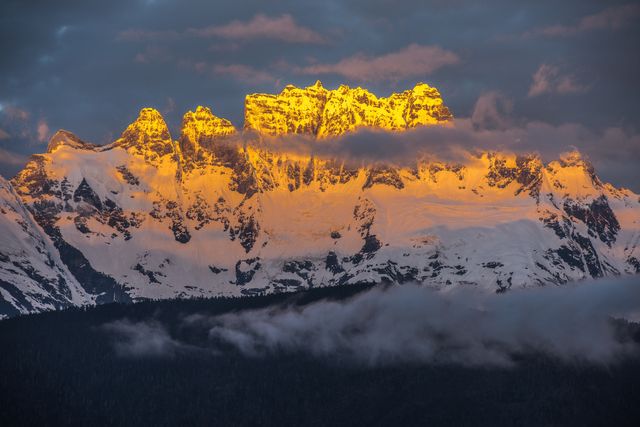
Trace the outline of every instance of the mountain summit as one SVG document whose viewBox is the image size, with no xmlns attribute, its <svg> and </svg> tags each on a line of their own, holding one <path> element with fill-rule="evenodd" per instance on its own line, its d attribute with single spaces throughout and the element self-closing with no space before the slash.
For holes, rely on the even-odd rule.
<svg viewBox="0 0 640 427">
<path fill-rule="evenodd" d="M 152 108 L 143 108 L 140 112 L 138 118 L 127 127 L 119 139 L 114 142 L 114 146 L 122 147 L 149 158 L 156 158 L 175 153 L 175 148 L 168 127 L 159 111 Z"/>
<path fill-rule="evenodd" d="M 36 155 L 12 181 L 0 180 L 0 317 L 87 304 L 148 299 L 254 295 L 320 286 L 373 282 L 417 282 L 438 288 L 470 286 L 501 293 L 513 288 L 562 284 L 581 279 L 640 272 L 640 199 L 637 194 L 602 182 L 588 161 L 575 152 L 546 164 L 538 156 L 484 152 L 462 164 L 420 159 L 403 167 L 381 164 L 353 164 L 340 159 L 273 151 L 259 138 L 239 138 L 235 126 L 203 106 L 185 114 L 179 139 L 174 141 L 160 112 L 147 107 L 113 144 L 94 146 L 63 130 L 54 135 L 46 153 Z M 302 90 L 289 85 L 279 95 L 248 95 L 245 130 L 267 136 L 304 134 L 325 139 L 366 126 L 399 131 L 421 125 L 448 124 L 452 119 L 437 90 L 426 85 L 381 99 L 361 88 L 326 90 L 319 82 Z"/>
<path fill-rule="evenodd" d="M 275 136 L 290 134 L 308 134 L 322 138 L 341 135 L 362 127 L 369 127 L 393 131 L 399 131 L 418 126 L 441 124 L 451 121 L 453 117 L 449 109 L 445 106 L 438 90 L 423 83 L 418 83 L 413 89 L 379 98 L 367 90 L 359 87 L 353 88 L 343 85 L 334 90 L 326 90 L 319 80 L 313 85 L 303 89 L 291 85 L 286 86 L 280 94 L 251 94 L 245 98 L 245 123 L 244 128 L 264 135 Z"/>
<path fill-rule="evenodd" d="M 236 134 L 236 129 L 229 120 L 215 116 L 208 107 L 198 106 L 195 111 L 188 111 L 183 118 L 179 143 L 183 156 L 192 158 L 197 157 L 203 146 L 210 148 L 216 139 L 223 138 Z"/>
</svg>

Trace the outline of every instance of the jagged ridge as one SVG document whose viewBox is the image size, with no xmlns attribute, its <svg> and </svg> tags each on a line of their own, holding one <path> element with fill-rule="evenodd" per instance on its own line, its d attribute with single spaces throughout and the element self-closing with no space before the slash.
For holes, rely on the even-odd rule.
<svg viewBox="0 0 640 427">
<path fill-rule="evenodd" d="M 441 124 L 451 121 L 453 117 L 449 109 L 445 106 L 438 90 L 423 83 L 418 83 L 413 89 L 379 98 L 365 89 L 359 87 L 353 88 L 343 85 L 335 90 L 326 90 L 318 80 L 314 85 L 304 88 L 298 88 L 292 85 L 286 86 L 280 94 L 251 94 L 245 98 L 245 120 L 244 129 L 272 136 L 291 134 L 308 134 L 323 138 L 331 136 L 338 136 L 361 127 L 371 127 L 393 131 L 398 131 L 418 126 Z"/>
<path fill-rule="evenodd" d="M 486 152 L 467 165 L 418 160 L 406 168 L 387 165 L 346 165 L 339 159 L 325 159 L 267 150 L 258 140 L 244 139 L 245 145 L 236 143 L 237 130 L 226 120 L 215 117 L 208 108 L 201 107 L 185 115 L 180 137 L 174 142 L 160 113 L 146 108 L 112 145 L 95 147 L 62 130 L 53 137 L 48 154 L 36 155 L 2 195 L 14 209 L 1 211 L 0 224 L 15 235 L 28 232 L 37 237 L 46 263 L 24 264 L 19 248 L 7 244 L 0 252 L 0 279 L 0 309 L 5 315 L 117 300 L 249 294 L 283 291 L 313 286 L 374 281 L 416 281 L 439 287 L 477 285 L 500 293 L 513 287 L 552 283 L 640 271 L 640 201 L 637 195 L 600 182 L 591 164 L 575 152 L 546 165 L 538 157 Z M 24 218 L 32 218 L 34 230 L 21 228 Z M 48 277 L 39 285 L 32 278 Z M 47 283 L 60 288 L 55 293 Z"/>
</svg>

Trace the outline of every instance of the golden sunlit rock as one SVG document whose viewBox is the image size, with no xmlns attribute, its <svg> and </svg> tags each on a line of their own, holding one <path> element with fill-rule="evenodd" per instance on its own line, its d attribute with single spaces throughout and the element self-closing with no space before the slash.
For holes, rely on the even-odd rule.
<svg viewBox="0 0 640 427">
<path fill-rule="evenodd" d="M 340 135 L 362 127 L 369 127 L 394 131 L 399 131 L 418 126 L 443 124 L 451 121 L 453 117 L 449 109 L 445 106 L 438 90 L 424 83 L 418 83 L 413 89 L 379 98 L 367 90 L 360 87 L 351 88 L 342 84 L 337 90 L 326 90 L 318 80 L 314 85 L 304 88 L 298 88 L 292 85 L 286 86 L 280 94 L 251 94 L 245 98 L 245 129 L 271 136 L 290 134 L 310 134 L 321 138 Z"/>
<path fill-rule="evenodd" d="M 188 111 L 183 118 L 181 132 L 181 136 L 179 142 L 183 155 L 187 157 L 192 156 L 198 153 L 202 146 L 209 147 L 217 139 L 227 137 L 236 134 L 236 129 L 229 120 L 215 116 L 208 107 L 198 106 L 194 112 Z"/>
<path fill-rule="evenodd" d="M 47 147 L 47 153 L 55 152 L 59 147 L 64 146 L 69 146 L 73 148 L 82 149 L 93 149 L 97 147 L 97 145 L 93 144 L 83 141 L 71 132 L 63 129 L 60 129 L 51 137 Z"/>
<path fill-rule="evenodd" d="M 121 137 L 113 143 L 115 146 L 119 146 L 145 156 L 145 158 L 151 158 L 174 153 L 174 148 L 172 139 L 168 128 L 162 116 L 156 109 L 150 108 L 143 108 L 140 112 L 138 118 L 126 128 Z"/>
</svg>

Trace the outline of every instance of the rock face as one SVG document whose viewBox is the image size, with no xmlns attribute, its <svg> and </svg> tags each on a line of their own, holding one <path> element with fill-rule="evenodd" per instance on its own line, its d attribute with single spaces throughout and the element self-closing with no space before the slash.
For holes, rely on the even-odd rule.
<svg viewBox="0 0 640 427">
<path fill-rule="evenodd" d="M 37 224 L 32 215 L 25 207 L 9 182 L 0 177 L 0 317 L 17 315 L 21 313 L 35 312 L 50 309 L 57 309 L 81 304 L 90 298 L 61 260 L 51 240 Z M 47 208 L 42 206 L 42 210 Z"/>
<path fill-rule="evenodd" d="M 58 130 L 51 138 L 47 147 L 47 153 L 52 153 L 59 147 L 64 145 L 79 149 L 94 150 L 100 146 L 93 144 L 81 140 L 77 136 L 70 132 L 65 130 Z"/>
<path fill-rule="evenodd" d="M 466 165 L 419 160 L 403 168 L 384 164 L 351 166 L 342 161 L 267 150 L 259 141 L 240 139 L 230 123 L 201 107 L 186 114 L 178 141 L 173 141 L 162 117 L 154 110 L 145 108 L 117 141 L 105 146 L 93 146 L 62 130 L 54 136 L 47 154 L 36 155 L 12 181 L 0 180 L 0 317 L 87 304 L 160 298 L 235 296 L 294 290 L 317 286 L 369 282 L 419 282 L 433 287 L 476 286 L 495 293 L 526 286 L 558 285 L 587 278 L 640 273 L 640 196 L 601 182 L 590 164 L 576 152 L 546 164 L 537 157 L 491 152 L 481 154 Z M 293 115 L 274 115 L 270 123 L 263 115 L 260 126 L 286 133 L 298 132 L 322 136 L 331 123 L 321 121 L 335 107 L 327 107 L 331 93 L 318 84 L 306 89 L 292 89 L 296 127 L 290 127 Z M 414 90 L 381 101 L 369 94 L 343 106 L 346 116 L 335 121 L 348 124 L 352 109 L 374 105 L 402 105 L 403 116 L 380 112 L 378 122 L 397 130 L 435 119 L 430 113 L 408 114 L 411 97 L 425 99 Z M 340 125 L 336 133 L 355 128 Z"/>
<path fill-rule="evenodd" d="M 179 143 L 183 157 L 195 159 L 202 157 L 201 150 L 211 150 L 216 140 L 223 139 L 236 133 L 236 129 L 229 120 L 215 116 L 208 107 L 197 106 L 195 112 L 189 111 L 184 115 L 182 123 L 182 129 Z"/>
<path fill-rule="evenodd" d="M 172 139 L 168 128 L 163 118 L 159 112 L 152 108 L 143 108 L 140 112 L 138 118 L 128 126 L 119 139 L 114 142 L 114 147 L 121 147 L 142 155 L 149 159 L 156 159 L 168 155 L 174 154 L 175 150 L 174 143 Z"/>
<path fill-rule="evenodd" d="M 318 80 L 314 85 L 304 88 L 287 85 L 279 95 L 257 94 L 248 95 L 245 100 L 245 129 L 254 131 L 260 134 L 272 136 L 291 134 L 307 134 L 322 138 L 341 135 L 362 127 L 369 127 L 395 131 L 403 130 L 417 126 L 443 124 L 451 121 L 453 117 L 449 109 L 445 106 L 438 90 L 423 83 L 418 83 L 413 89 L 393 94 L 387 98 L 379 98 L 365 89 L 359 87 L 353 88 L 343 85 L 335 90 L 326 90 Z"/>
</svg>

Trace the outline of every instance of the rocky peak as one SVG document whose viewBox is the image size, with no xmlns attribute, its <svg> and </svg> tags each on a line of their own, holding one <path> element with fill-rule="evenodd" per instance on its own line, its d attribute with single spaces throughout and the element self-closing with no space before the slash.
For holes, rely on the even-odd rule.
<svg viewBox="0 0 640 427">
<path fill-rule="evenodd" d="M 341 135 L 361 127 L 370 127 L 395 131 L 401 131 L 415 126 L 443 124 L 452 120 L 452 114 L 444 104 L 438 90 L 423 83 L 418 83 L 413 89 L 379 98 L 368 90 L 360 87 L 353 88 L 343 85 L 334 90 L 326 90 L 318 80 L 314 85 L 304 88 L 299 88 L 292 85 L 286 86 L 280 94 L 251 94 L 245 98 L 245 129 L 252 130 L 264 135 L 275 136 L 289 134 L 308 134 L 322 138 Z"/>
<path fill-rule="evenodd" d="M 559 162 L 562 167 L 581 167 L 587 169 L 593 169 L 593 166 L 579 151 L 575 150 L 567 153 L 563 153 L 560 157 Z"/>
<path fill-rule="evenodd" d="M 128 126 L 119 139 L 115 141 L 114 145 L 119 146 L 143 156 L 148 159 L 158 158 L 175 152 L 171 136 L 168 128 L 161 114 L 156 110 L 152 108 L 143 108 L 140 112 L 138 118 Z"/>
<path fill-rule="evenodd" d="M 273 136 L 289 134 L 317 134 L 328 91 L 322 85 L 319 81 L 312 86 L 305 88 L 299 88 L 289 84 L 278 94 L 250 94 L 245 97 L 245 119 L 244 128 L 265 135 Z"/>
<path fill-rule="evenodd" d="M 404 118 L 407 127 L 414 127 L 424 125 L 431 125 L 445 123 L 453 120 L 453 116 L 449 109 L 444 104 L 441 95 L 437 89 L 421 82 L 416 84 L 412 90 L 405 92 L 407 100 L 405 109 Z"/>
<path fill-rule="evenodd" d="M 594 166 L 580 152 L 576 151 L 565 153 L 561 156 L 559 160 L 551 162 L 547 167 L 548 171 L 557 178 L 560 185 L 555 186 L 565 188 L 567 184 L 560 181 L 573 181 L 574 183 L 581 182 L 585 184 L 589 183 L 595 187 L 600 187 L 602 183 L 596 174 Z"/>
<path fill-rule="evenodd" d="M 66 130 L 60 129 L 52 136 L 48 144 L 47 149 L 47 153 L 52 153 L 61 146 L 69 146 L 76 149 L 80 149 L 91 150 L 95 149 L 97 145 L 85 142 L 79 138 L 73 133 Z"/>
<path fill-rule="evenodd" d="M 195 111 L 189 111 L 183 116 L 181 134 L 179 142 L 184 158 L 194 158 L 202 148 L 211 148 L 215 140 L 227 137 L 236 134 L 236 129 L 229 120 L 215 116 L 208 107 L 198 106 Z"/>
</svg>

